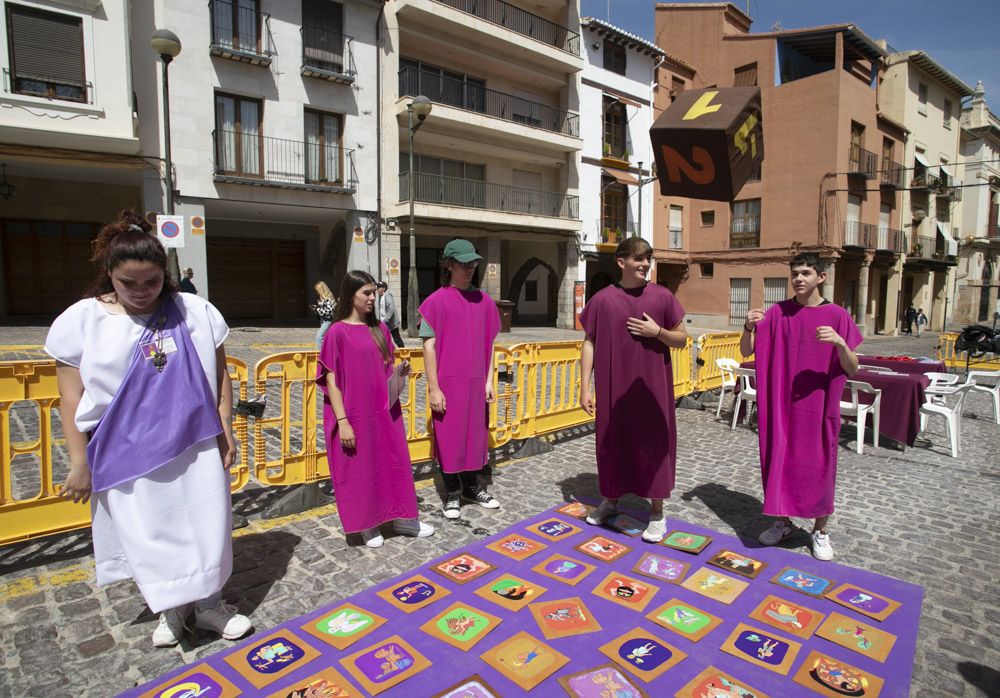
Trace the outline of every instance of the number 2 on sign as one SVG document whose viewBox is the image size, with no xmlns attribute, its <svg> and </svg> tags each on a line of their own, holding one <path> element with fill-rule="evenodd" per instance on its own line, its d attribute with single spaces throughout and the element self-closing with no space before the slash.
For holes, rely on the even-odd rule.
<svg viewBox="0 0 1000 698">
<path fill-rule="evenodd" d="M 714 161 L 710 153 L 700 146 L 692 146 L 691 161 L 687 160 L 674 148 L 664 145 L 661 150 L 666 167 L 668 180 L 672 182 L 682 182 L 681 174 L 685 175 L 688 179 L 697 184 L 702 185 L 708 184 L 714 180 L 716 171 Z"/>
</svg>

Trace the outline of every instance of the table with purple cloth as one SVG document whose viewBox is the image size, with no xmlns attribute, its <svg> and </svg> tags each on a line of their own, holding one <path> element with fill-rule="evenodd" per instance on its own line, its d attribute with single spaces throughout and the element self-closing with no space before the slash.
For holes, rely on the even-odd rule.
<svg viewBox="0 0 1000 698">
<path fill-rule="evenodd" d="M 947 372 L 947 368 L 943 362 L 939 361 L 908 361 L 876 357 L 870 356 L 858 355 L 860 365 L 876 366 L 890 369 L 898 373 L 919 374 L 930 372 Z"/>
</svg>

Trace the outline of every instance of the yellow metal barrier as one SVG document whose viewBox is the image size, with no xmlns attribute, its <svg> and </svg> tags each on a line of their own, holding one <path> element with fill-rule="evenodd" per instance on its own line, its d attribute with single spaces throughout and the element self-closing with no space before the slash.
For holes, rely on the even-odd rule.
<svg viewBox="0 0 1000 698">
<path fill-rule="evenodd" d="M 936 351 L 937 358 L 951 368 L 959 368 L 964 370 L 967 364 L 967 353 L 956 351 L 955 345 L 960 333 L 948 332 L 940 334 Z M 1000 370 L 1000 355 L 989 354 L 980 358 L 968 360 L 968 365 L 971 370 Z"/>
<path fill-rule="evenodd" d="M 695 344 L 696 368 L 692 392 L 704 392 L 721 387 L 722 381 L 721 372 L 716 363 L 718 358 L 732 358 L 740 362 L 752 359 L 753 355 L 743 356 L 739 349 L 741 332 L 721 332 L 701 335 Z"/>
</svg>

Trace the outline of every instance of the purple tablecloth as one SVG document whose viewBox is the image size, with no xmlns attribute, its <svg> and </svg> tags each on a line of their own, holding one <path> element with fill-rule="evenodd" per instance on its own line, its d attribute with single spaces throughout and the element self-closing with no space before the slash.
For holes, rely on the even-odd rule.
<svg viewBox="0 0 1000 698">
<path fill-rule="evenodd" d="M 869 356 L 863 356 L 859 355 L 859 364 L 887 368 L 899 373 L 916 374 L 920 374 L 930 372 L 948 372 L 944 363 L 939 361 L 931 362 L 904 361 L 889 359 L 882 359 Z"/>
<path fill-rule="evenodd" d="M 912 446 L 919 431 L 920 415 L 919 411 L 925 400 L 925 390 L 929 384 L 929 379 L 920 373 L 896 374 L 887 374 L 867 371 L 861 368 L 852 378 L 858 381 L 863 381 L 882 391 L 879 433 L 901 443 Z M 873 398 L 862 394 L 859 399 L 863 402 L 870 404 Z M 845 399 L 849 399 L 849 391 L 845 390 Z"/>
</svg>

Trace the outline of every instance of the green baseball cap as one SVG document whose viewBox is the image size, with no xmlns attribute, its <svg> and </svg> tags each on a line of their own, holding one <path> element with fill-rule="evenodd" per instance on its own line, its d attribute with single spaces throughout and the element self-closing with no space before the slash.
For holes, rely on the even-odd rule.
<svg viewBox="0 0 1000 698">
<path fill-rule="evenodd" d="M 449 242 L 445 247 L 443 253 L 443 257 L 447 259 L 453 259 L 461 263 L 466 263 L 483 258 L 476 251 L 472 243 L 467 240 L 461 239 L 457 239 Z"/>
</svg>

